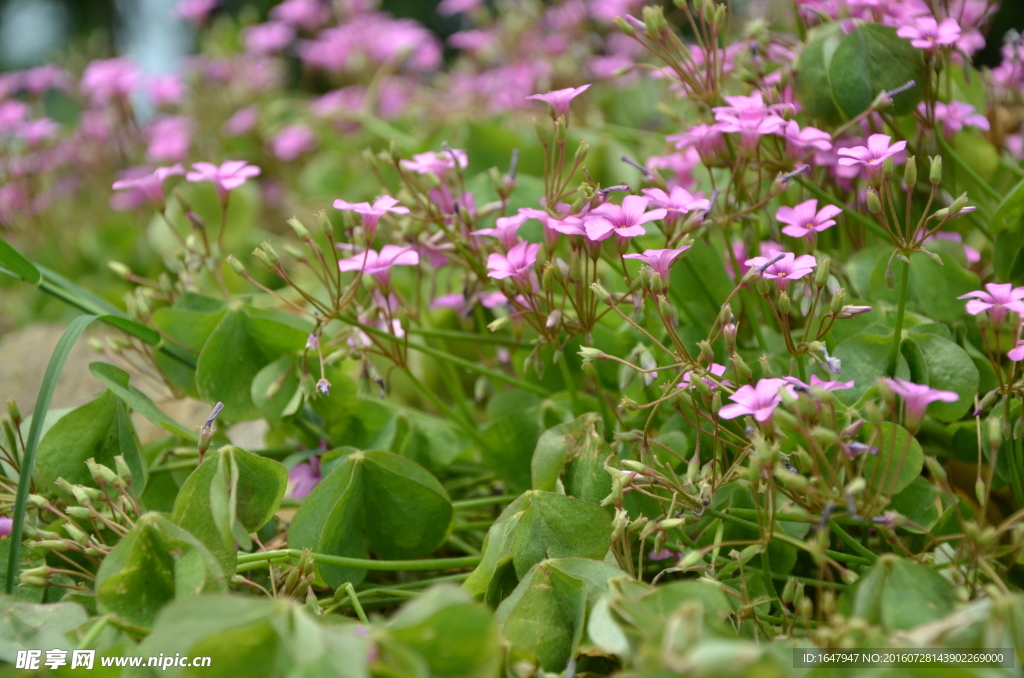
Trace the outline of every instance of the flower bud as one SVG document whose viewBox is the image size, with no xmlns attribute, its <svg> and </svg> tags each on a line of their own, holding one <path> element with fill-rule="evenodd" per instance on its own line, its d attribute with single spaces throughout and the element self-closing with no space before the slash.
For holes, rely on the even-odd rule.
<svg viewBox="0 0 1024 678">
<path fill-rule="evenodd" d="M 507 316 L 503 316 L 491 322 L 487 325 L 488 329 L 492 332 L 496 332 L 506 327 L 511 323 L 511 319 Z"/>
<path fill-rule="evenodd" d="M 942 157 L 937 155 L 930 159 L 929 180 L 933 186 L 937 186 L 942 181 Z"/>
<path fill-rule="evenodd" d="M 841 288 L 832 296 L 830 310 L 834 313 L 839 313 L 843 310 L 846 293 L 844 288 Z"/>
<path fill-rule="evenodd" d="M 111 260 L 107 262 L 107 267 L 120 278 L 127 281 L 132 277 L 132 272 L 128 266 L 120 262 Z"/>
<path fill-rule="evenodd" d="M 14 398 L 9 398 L 7 401 L 7 406 L 8 416 L 15 426 L 20 425 L 22 419 L 20 410 Z"/>
<path fill-rule="evenodd" d="M 894 161 L 892 156 L 888 156 L 883 162 L 882 169 L 882 174 L 883 178 L 887 180 L 891 178 L 894 172 Z"/>
<path fill-rule="evenodd" d="M 627 36 L 633 36 L 635 32 L 632 26 L 627 22 L 620 17 L 615 17 L 614 22 L 619 29 Z"/>
<path fill-rule="evenodd" d="M 308 230 L 297 217 L 294 216 L 287 220 L 288 225 L 291 226 L 297 237 L 302 240 L 307 240 L 311 238 L 311 236 Z"/>
<path fill-rule="evenodd" d="M 698 344 L 700 348 L 700 359 L 709 364 L 714 363 L 715 357 L 713 349 L 710 343 L 706 340 L 701 340 Z"/>
<path fill-rule="evenodd" d="M 783 291 L 779 295 L 778 304 L 780 312 L 784 315 L 788 315 L 791 310 L 791 301 L 789 296 L 787 292 Z"/>
<path fill-rule="evenodd" d="M 88 508 L 77 506 L 70 506 L 65 509 L 65 513 L 74 518 L 84 520 L 92 518 L 92 511 Z"/>
<path fill-rule="evenodd" d="M 550 132 L 547 127 L 543 124 L 538 119 L 534 119 L 534 126 L 535 132 L 540 142 L 543 146 L 547 146 L 550 142 L 551 136 Z"/>
<path fill-rule="evenodd" d="M 732 362 L 738 377 L 742 381 L 749 381 L 752 377 L 752 370 L 738 352 L 732 355 Z"/>
<path fill-rule="evenodd" d="M 815 285 L 820 288 L 825 286 L 828 280 L 830 271 L 830 258 L 824 257 L 819 260 L 815 272 Z"/>
<path fill-rule="evenodd" d="M 591 284 L 590 288 L 594 293 L 597 298 L 601 301 L 610 302 L 611 296 L 597 281 Z"/>
<path fill-rule="evenodd" d="M 585 161 L 589 151 L 589 142 L 586 140 L 582 140 L 575 154 L 574 159 L 574 164 L 581 164 Z"/>
<path fill-rule="evenodd" d="M 950 217 L 954 217 L 958 215 L 966 205 L 967 201 L 967 194 L 963 192 L 948 208 Z"/>
<path fill-rule="evenodd" d="M 689 552 L 679 563 L 678 567 L 683 570 L 687 570 L 693 568 L 703 562 L 704 555 L 700 550 L 695 550 Z"/>
<path fill-rule="evenodd" d="M 759 294 L 763 295 L 767 295 L 770 290 L 770 285 L 767 279 L 762 278 L 758 278 L 755 287 Z"/>
<path fill-rule="evenodd" d="M 606 358 L 608 356 L 602 351 L 592 347 L 581 347 L 578 353 L 585 360 L 601 360 Z"/>
<path fill-rule="evenodd" d="M 69 550 L 71 548 L 67 541 L 60 539 L 48 539 L 32 543 L 31 546 L 41 550 L 53 551 L 57 551 L 61 552 Z"/>
<path fill-rule="evenodd" d="M 917 171 L 916 156 L 909 156 L 906 161 L 904 172 L 904 182 L 908 190 L 913 190 L 917 183 L 918 176 Z"/>
<path fill-rule="evenodd" d="M 226 259 L 227 262 L 235 273 L 239 275 L 245 275 L 246 270 L 243 264 L 233 255 L 229 255 Z"/>
<path fill-rule="evenodd" d="M 645 6 L 642 12 L 643 19 L 648 35 L 655 35 L 667 29 L 667 22 L 665 18 L 663 8 L 658 6 Z"/>
<path fill-rule="evenodd" d="M 253 255 L 270 271 L 276 271 L 276 266 L 274 264 L 263 250 L 259 248 L 255 248 L 253 251 Z"/>
<path fill-rule="evenodd" d="M 873 187 L 869 187 L 866 192 L 866 199 L 868 208 L 871 213 L 877 215 L 882 212 L 882 207 L 881 202 L 877 193 Z"/>
<path fill-rule="evenodd" d="M 566 121 L 564 116 L 560 116 L 556 121 L 555 126 L 555 142 L 560 145 L 565 143 L 566 139 Z"/>
</svg>

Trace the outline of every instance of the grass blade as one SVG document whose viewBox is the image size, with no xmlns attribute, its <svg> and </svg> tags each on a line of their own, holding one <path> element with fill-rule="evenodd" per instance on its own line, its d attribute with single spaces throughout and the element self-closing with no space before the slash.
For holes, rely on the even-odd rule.
<svg viewBox="0 0 1024 678">
<path fill-rule="evenodd" d="M 83 332 L 98 316 L 92 315 L 84 315 L 78 317 L 70 323 L 60 339 L 49 361 L 35 405 L 31 424 L 22 460 L 16 499 L 12 516 L 13 520 L 5 589 L 7 595 L 12 593 L 19 571 L 21 542 L 28 494 L 34 469 L 35 455 L 41 436 L 44 420 L 63 367 L 73 347 Z"/>
</svg>

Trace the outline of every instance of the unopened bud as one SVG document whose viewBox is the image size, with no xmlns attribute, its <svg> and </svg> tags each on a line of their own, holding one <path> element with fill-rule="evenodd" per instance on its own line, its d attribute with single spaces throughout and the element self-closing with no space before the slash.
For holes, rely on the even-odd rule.
<svg viewBox="0 0 1024 678">
<path fill-rule="evenodd" d="M 877 193 L 872 187 L 869 187 L 866 192 L 866 199 L 868 208 L 871 213 L 877 215 L 882 212 L 882 207 L 881 202 Z"/>
<path fill-rule="evenodd" d="M 565 143 L 566 139 L 566 122 L 564 116 L 560 116 L 556 121 L 555 126 L 555 142 L 560 145 Z"/>
<path fill-rule="evenodd" d="M 830 271 L 830 258 L 824 257 L 819 260 L 815 272 L 815 285 L 820 288 L 825 286 L 828 280 Z"/>
<path fill-rule="evenodd" d="M 511 319 L 507 316 L 503 316 L 491 322 L 487 325 L 488 329 L 492 332 L 496 332 L 506 327 L 511 323 Z"/>
<path fill-rule="evenodd" d="M 710 343 L 706 340 L 701 340 L 698 344 L 700 348 L 700 359 L 709 364 L 714 363 L 715 359 L 714 351 Z"/>
<path fill-rule="evenodd" d="M 269 271 L 276 271 L 276 266 L 270 259 L 264 250 L 258 248 L 253 249 L 253 254 Z"/>
<path fill-rule="evenodd" d="M 891 178 L 894 172 L 894 163 L 893 158 L 890 154 L 883 162 L 882 169 L 882 174 L 883 178 L 887 179 Z"/>
<path fill-rule="evenodd" d="M 9 418 L 16 426 L 21 424 L 22 419 L 20 410 L 14 398 L 7 399 L 7 410 Z"/>
<path fill-rule="evenodd" d="M 645 6 L 643 10 L 642 14 L 647 33 L 651 36 L 661 32 L 667 28 L 667 22 L 665 18 L 663 8 L 656 6 Z"/>
<path fill-rule="evenodd" d="M 931 456 L 925 456 L 925 464 L 927 467 L 931 476 L 937 481 L 943 483 L 947 482 L 947 474 L 944 468 L 936 458 Z"/>
<path fill-rule="evenodd" d="M 328 237 L 333 237 L 334 232 L 334 228 L 325 210 L 320 210 L 317 214 L 318 222 L 321 232 Z"/>
<path fill-rule="evenodd" d="M 311 238 L 311 236 L 308 230 L 297 217 L 293 216 L 287 222 L 292 228 L 298 238 L 305 241 Z"/>
<path fill-rule="evenodd" d="M 916 157 L 914 156 L 909 156 L 906 161 L 904 172 L 904 182 L 907 188 L 912 191 L 916 185 L 918 180 Z"/>
<path fill-rule="evenodd" d="M 230 255 L 225 259 L 235 273 L 239 275 L 245 275 L 246 271 L 244 266 L 234 255 Z"/>
<path fill-rule="evenodd" d="M 942 180 L 942 156 L 935 156 L 930 159 L 929 180 L 933 186 L 937 186 Z"/>
<path fill-rule="evenodd" d="M 535 132 L 540 142 L 543 146 L 547 146 L 550 143 L 551 135 L 546 125 L 542 124 L 540 120 L 534 118 L 534 126 Z"/>
<path fill-rule="evenodd" d="M 111 260 L 107 262 L 108 269 L 109 269 L 119 277 L 124 280 L 129 280 L 132 275 L 130 268 L 126 265 L 120 262 Z"/>
<path fill-rule="evenodd" d="M 966 193 L 962 193 L 948 208 L 950 217 L 956 217 L 963 209 L 966 205 L 968 199 Z"/>
<path fill-rule="evenodd" d="M 779 309 L 782 315 L 787 315 L 791 312 L 791 301 L 789 296 L 787 292 L 783 291 L 779 294 L 778 303 Z"/>
<path fill-rule="evenodd" d="M 595 295 L 600 301 L 609 302 L 612 296 L 598 283 L 596 282 L 591 284 L 590 288 L 594 293 Z"/>
<path fill-rule="evenodd" d="M 738 352 L 732 355 L 732 361 L 738 378 L 742 381 L 749 381 L 753 375 L 752 370 Z"/>
<path fill-rule="evenodd" d="M 70 506 L 65 508 L 65 513 L 74 518 L 84 520 L 92 518 L 92 511 L 87 508 L 79 506 Z"/>
<path fill-rule="evenodd" d="M 574 159 L 574 164 L 581 164 L 585 161 L 589 151 L 589 142 L 586 140 L 582 140 L 575 154 Z"/>
</svg>

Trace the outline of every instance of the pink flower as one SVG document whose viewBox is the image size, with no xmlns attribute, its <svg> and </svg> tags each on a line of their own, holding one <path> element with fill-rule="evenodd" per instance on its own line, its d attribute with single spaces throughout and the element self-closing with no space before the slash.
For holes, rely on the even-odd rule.
<svg viewBox="0 0 1024 678">
<path fill-rule="evenodd" d="M 175 13 L 179 16 L 187 21 L 197 24 L 202 23 L 215 8 L 220 4 L 220 0 L 183 0 L 175 6 Z"/>
<path fill-rule="evenodd" d="M 810 126 L 801 129 L 795 121 L 790 120 L 778 133 L 785 138 L 787 146 L 787 154 L 791 157 L 800 157 L 809 147 L 819 151 L 827 151 L 832 148 L 831 137 L 828 133 Z"/>
<path fill-rule="evenodd" d="M 948 104 L 940 102 L 935 102 L 935 119 L 942 124 L 945 134 L 949 137 L 960 131 L 966 126 L 974 127 L 986 131 L 990 129 L 989 120 L 983 115 L 975 113 L 975 108 L 969 104 L 958 101 L 952 101 Z M 924 116 L 926 109 L 922 101 L 917 110 Z"/>
<path fill-rule="evenodd" d="M 134 64 L 121 58 L 92 61 L 85 69 L 79 85 L 81 92 L 89 97 L 93 106 L 102 106 L 117 98 L 127 98 L 139 83 L 139 74 Z"/>
<path fill-rule="evenodd" d="M 222 127 L 222 131 L 229 136 L 238 136 L 247 132 L 255 126 L 257 122 L 257 106 L 248 106 L 237 111 L 226 121 Z"/>
<path fill-rule="evenodd" d="M 778 378 L 768 378 L 759 380 L 755 386 L 744 385 L 728 398 L 734 403 L 723 406 L 719 412 L 719 416 L 724 419 L 732 419 L 742 416 L 749 415 L 754 417 L 756 421 L 763 422 L 769 419 L 776 408 L 781 402 L 781 390 L 785 388 L 793 395 L 792 386 L 786 380 Z"/>
<path fill-rule="evenodd" d="M 0 102 L 0 134 L 4 134 L 12 132 L 20 128 L 21 124 L 31 115 L 31 107 L 27 104 L 18 100 L 9 100 Z"/>
<path fill-rule="evenodd" d="M 158 107 L 169 104 L 178 104 L 184 99 L 185 93 L 185 88 L 179 75 L 174 74 L 165 74 L 152 77 L 149 82 L 148 87 L 148 91 L 149 97 L 153 104 Z"/>
<path fill-rule="evenodd" d="M 815 198 L 792 207 L 784 206 L 779 208 L 776 214 L 776 218 L 779 222 L 787 224 L 782 230 L 784 234 L 797 238 L 806 236 L 812 233 L 823 231 L 836 223 L 834 217 L 841 213 L 842 209 L 833 205 L 826 205 L 819 211 L 817 207 L 818 202 Z"/>
<path fill-rule="evenodd" d="M 329 9 L 319 0 L 286 0 L 270 10 L 269 17 L 275 21 L 301 27 L 308 30 L 314 30 L 323 24 L 329 16 Z"/>
<path fill-rule="evenodd" d="M 19 130 L 19 136 L 31 147 L 36 147 L 46 140 L 56 137 L 60 130 L 60 125 L 49 118 L 44 117 L 24 123 Z"/>
<path fill-rule="evenodd" d="M 1015 348 L 1007 352 L 1007 356 L 1010 360 L 1015 361 L 1019 361 L 1024 360 L 1024 340 L 1021 340 Z"/>
<path fill-rule="evenodd" d="M 449 169 L 454 169 L 457 161 L 459 167 L 463 169 L 467 167 L 468 161 L 465 151 L 454 149 L 441 152 L 429 152 L 417 154 L 410 160 L 401 160 L 401 166 L 406 169 L 421 174 L 432 173 L 440 177 Z"/>
<path fill-rule="evenodd" d="M 674 143 L 679 150 L 690 146 L 695 149 L 704 163 L 709 164 L 724 147 L 721 124 L 716 124 L 710 125 L 702 124 L 693 126 L 686 133 L 675 135 L 667 135 L 666 140 Z"/>
<path fill-rule="evenodd" d="M 261 172 L 260 168 L 249 164 L 241 160 L 228 160 L 219 166 L 206 162 L 197 162 L 192 165 L 192 170 L 186 174 L 186 179 L 191 182 L 198 182 L 209 181 L 214 184 L 222 201 L 226 199 L 230 191 L 240 187 L 250 178 L 258 177 Z"/>
<path fill-rule="evenodd" d="M 706 210 L 710 208 L 710 203 L 708 199 L 695 197 L 679 186 L 675 186 L 667 193 L 663 189 L 653 188 L 642 189 L 642 193 L 650 198 L 652 203 L 656 206 L 664 209 L 670 214 L 685 214 L 691 211 Z"/>
<path fill-rule="evenodd" d="M 389 283 L 389 272 L 392 266 L 418 266 L 420 262 L 419 254 L 411 247 L 405 247 L 389 244 L 383 246 L 379 253 L 373 250 L 367 250 L 361 254 L 338 261 L 339 270 L 343 272 L 361 271 L 366 275 L 372 275 L 380 283 L 385 286 Z"/>
<path fill-rule="evenodd" d="M 495 253 L 490 254 L 487 261 L 488 277 L 499 279 L 511 278 L 522 285 L 528 284 L 530 272 L 537 259 L 537 254 L 540 248 L 540 244 L 533 244 L 522 241 L 511 248 L 506 255 Z"/>
<path fill-rule="evenodd" d="M 165 196 L 162 185 L 165 179 L 170 176 L 181 175 L 185 173 L 182 164 L 178 163 L 169 167 L 158 167 L 151 173 L 133 178 L 127 178 L 116 181 L 112 186 L 112 190 L 141 190 L 146 196 L 158 209 L 162 210 L 165 202 Z"/>
<path fill-rule="evenodd" d="M 367 241 L 372 241 L 380 217 L 387 213 L 404 215 L 409 213 L 409 208 L 398 205 L 398 200 L 388 195 L 384 195 L 377 198 L 372 205 L 368 202 L 350 203 L 340 199 L 334 200 L 333 208 L 344 211 L 355 211 L 362 216 L 364 231 Z"/>
<path fill-rule="evenodd" d="M 481 4 L 483 0 L 442 0 L 437 6 L 437 13 L 445 17 L 460 13 L 466 13 L 472 10 Z"/>
<path fill-rule="evenodd" d="M 845 382 L 837 381 L 824 381 L 812 374 L 810 378 L 810 385 L 806 384 L 794 377 L 785 377 L 785 380 L 799 389 L 816 388 L 828 391 L 841 390 L 852 388 L 856 382 L 852 381 Z"/>
<path fill-rule="evenodd" d="M 588 237 L 592 240 L 599 240 L 613 233 L 622 238 L 644 235 L 647 231 L 642 225 L 663 218 L 667 215 L 667 210 L 660 208 L 645 212 L 651 198 L 632 195 L 624 198 L 621 206 L 610 203 L 604 203 L 591 211 L 585 221 L 585 229 Z"/>
<path fill-rule="evenodd" d="M 961 234 L 956 232 L 938 232 L 926 238 L 923 242 L 927 242 L 931 240 L 942 240 L 963 243 L 963 238 Z M 964 255 L 968 263 L 972 265 L 981 262 L 981 255 L 979 251 L 969 245 L 963 244 Z"/>
<path fill-rule="evenodd" d="M 295 37 L 295 31 L 293 27 L 284 23 L 268 22 L 246 28 L 243 32 L 243 38 L 247 51 L 259 54 L 267 54 L 281 51 L 290 44 Z"/>
<path fill-rule="evenodd" d="M 300 499 L 308 496 L 315 486 L 321 482 L 322 478 L 320 471 L 320 461 L 318 456 L 312 456 L 305 461 L 298 464 L 289 471 L 289 483 L 291 486 L 290 496 L 295 499 Z"/>
<path fill-rule="evenodd" d="M 956 20 L 948 17 L 938 24 L 933 16 L 923 16 L 916 19 L 913 25 L 903 25 L 897 31 L 897 36 L 910 40 L 913 46 L 920 49 L 931 50 L 941 46 L 947 46 L 955 44 L 961 38 L 961 30 Z"/>
<path fill-rule="evenodd" d="M 1009 310 L 1024 315 L 1024 287 L 1014 288 L 1011 283 L 1003 284 L 990 283 L 985 285 L 987 291 L 974 291 L 958 297 L 958 299 L 972 299 L 966 303 L 966 311 L 972 315 L 977 315 L 983 312 L 987 312 L 992 321 L 997 323 L 1002 321 Z"/>
<path fill-rule="evenodd" d="M 727 367 L 713 362 L 707 369 L 714 377 L 722 377 L 726 372 Z M 717 383 L 706 377 L 699 378 L 712 389 L 718 388 L 719 383 L 729 386 L 733 384 L 728 380 L 723 380 L 719 379 Z M 693 370 L 683 373 L 682 382 L 678 384 L 678 388 L 688 388 L 691 384 L 691 377 Z"/>
<path fill-rule="evenodd" d="M 280 130 L 271 141 L 271 146 L 275 157 L 284 162 L 293 161 L 316 146 L 316 139 L 312 129 L 302 124 L 288 125 Z"/>
<path fill-rule="evenodd" d="M 912 433 L 916 431 L 927 407 L 930 403 L 938 401 L 945 402 L 955 402 L 959 400 L 959 395 L 953 392 L 934 389 L 927 386 L 915 384 L 897 377 L 885 379 L 885 383 L 898 395 L 904 400 L 904 413 L 908 430 Z"/>
<path fill-rule="evenodd" d="M 881 167 L 885 159 L 893 156 L 905 150 L 907 141 L 900 141 L 890 145 L 891 137 L 883 134 L 872 134 L 867 141 L 867 146 L 858 146 L 851 148 L 842 148 L 838 150 L 839 159 L 837 163 L 841 166 L 852 167 L 858 165 L 864 165 L 868 170 L 869 179 L 876 181 L 881 177 Z"/>
<path fill-rule="evenodd" d="M 488 236 L 498 238 L 507 251 L 510 249 L 518 242 L 518 237 L 517 233 L 522 224 L 530 218 L 529 214 L 522 214 L 506 217 L 500 217 L 496 219 L 494 228 L 489 228 L 479 229 L 470 234 L 473 236 Z"/>
<path fill-rule="evenodd" d="M 526 97 L 527 100 L 536 100 L 545 102 L 552 106 L 553 110 L 553 117 L 569 116 L 569 106 L 572 99 L 586 91 L 591 85 L 587 84 L 576 88 L 568 88 L 554 91 L 544 94 L 536 94 Z"/>
<path fill-rule="evenodd" d="M 192 119 L 185 116 L 174 116 L 155 120 L 151 123 L 147 132 L 150 141 L 147 154 L 152 161 L 162 162 L 182 161 L 188 153 L 192 127 Z"/>
<path fill-rule="evenodd" d="M 667 284 L 670 276 L 670 268 L 674 260 L 685 251 L 691 247 L 689 245 L 675 249 L 648 249 L 642 254 L 634 253 L 622 255 L 626 259 L 637 259 L 650 266 L 653 271 L 659 275 L 664 283 Z"/>
<path fill-rule="evenodd" d="M 724 97 L 730 106 L 713 108 L 718 127 L 724 132 L 740 133 L 744 149 L 752 150 L 756 147 L 759 139 L 762 135 L 775 133 L 785 126 L 785 121 L 764 104 L 761 92 L 756 90 L 751 96 L 732 96 Z"/>
<path fill-rule="evenodd" d="M 797 257 L 792 253 L 773 254 L 772 258 L 762 256 L 749 259 L 744 263 L 750 268 L 760 268 L 763 278 L 777 280 L 778 287 L 785 289 L 789 281 L 802 279 L 812 272 L 817 263 L 816 258 L 811 255 L 802 255 Z M 771 263 L 774 258 L 782 257 Z"/>
</svg>

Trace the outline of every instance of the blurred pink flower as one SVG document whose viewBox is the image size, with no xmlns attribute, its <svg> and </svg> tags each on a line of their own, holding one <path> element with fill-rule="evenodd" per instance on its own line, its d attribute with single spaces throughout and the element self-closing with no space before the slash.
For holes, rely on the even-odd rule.
<svg viewBox="0 0 1024 678">
<path fill-rule="evenodd" d="M 380 283 L 386 286 L 389 282 L 389 271 L 394 266 L 418 266 L 420 262 L 420 256 L 412 247 L 387 244 L 382 247 L 379 253 L 373 250 L 368 250 L 355 256 L 339 261 L 339 270 L 343 272 L 362 271 L 364 275 L 371 275 Z"/>
<path fill-rule="evenodd" d="M 490 254 L 487 261 L 488 277 L 499 279 L 511 278 L 517 282 L 524 285 L 528 284 L 530 272 L 537 259 L 537 254 L 540 248 L 540 244 L 533 244 L 523 241 L 513 247 L 504 255 L 497 253 Z"/>
<path fill-rule="evenodd" d="M 380 217 L 388 213 L 404 215 L 409 213 L 409 208 L 398 205 L 398 200 L 388 195 L 379 196 L 372 204 L 366 202 L 350 203 L 340 199 L 336 199 L 333 204 L 333 208 L 344 211 L 354 211 L 362 216 L 364 234 L 368 242 L 373 240 Z"/>
<path fill-rule="evenodd" d="M 6 134 L 14 132 L 19 129 L 24 121 L 27 120 L 31 113 L 31 108 L 28 104 L 15 99 L 0 102 L 0 134 Z"/>
<path fill-rule="evenodd" d="M 302 499 L 309 495 L 315 486 L 320 483 L 322 479 L 320 471 L 320 461 L 318 456 L 311 456 L 306 460 L 294 466 L 289 472 L 289 484 L 291 488 L 290 496 L 295 499 Z"/>
<path fill-rule="evenodd" d="M 0 538 L 5 538 L 10 536 L 13 530 L 13 522 L 12 518 L 5 516 L 0 516 Z"/>
<path fill-rule="evenodd" d="M 761 136 L 778 132 L 786 123 L 772 108 L 764 104 L 763 97 L 759 90 L 748 96 L 728 96 L 724 99 L 731 105 L 712 108 L 718 127 L 724 132 L 739 133 L 745 150 L 755 149 Z"/>
<path fill-rule="evenodd" d="M 732 419 L 742 416 L 749 415 L 754 417 L 756 421 L 763 422 L 769 419 L 776 408 L 781 402 L 781 390 L 785 388 L 793 395 L 792 386 L 785 379 L 777 378 L 768 378 L 759 380 L 755 386 L 743 385 L 735 393 L 728 398 L 734 402 L 722 407 L 718 416 L 724 419 Z"/>
<path fill-rule="evenodd" d="M 970 299 L 966 305 L 967 312 L 975 316 L 985 311 L 994 323 L 1001 322 L 1009 310 L 1024 315 L 1024 287 L 1015 288 L 1009 283 L 1003 284 L 989 283 L 985 285 L 986 291 L 974 291 L 958 297 L 958 299 Z"/>
<path fill-rule="evenodd" d="M 223 124 L 222 131 L 229 136 L 238 136 L 244 134 L 250 130 L 256 125 L 258 117 L 258 111 L 257 106 L 253 105 L 238 110 Z"/>
<path fill-rule="evenodd" d="M 674 176 L 669 177 L 667 181 L 669 186 L 678 186 L 685 189 L 691 188 L 694 182 L 693 175 L 694 168 L 702 162 L 700 156 L 694 147 L 688 147 L 681 151 L 658 156 L 651 156 L 647 159 L 646 167 L 651 170 L 656 171 L 664 169 L 673 172 Z"/>
<path fill-rule="evenodd" d="M 134 176 L 123 178 L 113 183 L 112 189 L 116 191 L 133 190 L 141 191 L 157 209 L 162 210 L 165 203 L 165 196 L 162 183 L 170 176 L 183 175 L 185 172 L 181 164 L 178 163 L 168 167 L 159 167 L 151 172 L 146 172 L 145 168 L 134 168 Z"/>
<path fill-rule="evenodd" d="M 906 427 L 912 433 L 916 432 L 926 409 L 930 403 L 938 401 L 949 403 L 959 401 L 959 395 L 954 392 L 933 389 L 927 386 L 915 384 L 897 377 L 884 380 L 891 390 L 902 398 L 904 403 L 904 412 Z"/>
<path fill-rule="evenodd" d="M 611 234 L 624 238 L 639 236 L 647 233 L 644 224 L 666 217 L 667 210 L 660 208 L 645 212 L 651 198 L 629 195 L 624 198 L 621 206 L 610 203 L 605 203 L 590 211 L 585 220 L 584 226 L 588 237 L 592 240 L 599 240 Z"/>
<path fill-rule="evenodd" d="M 808 126 L 801 129 L 795 121 L 789 120 L 778 133 L 786 139 L 787 153 L 790 157 L 799 157 L 810 148 L 820 151 L 826 151 L 832 149 L 831 137 L 828 133 L 813 127 Z"/>
<path fill-rule="evenodd" d="M 49 64 L 25 70 L 21 75 L 21 86 L 29 93 L 34 96 L 38 96 L 50 89 L 69 90 L 71 86 L 71 79 L 66 71 L 56 64 Z"/>
<path fill-rule="evenodd" d="M 474 9 L 481 4 L 483 0 L 442 0 L 437 6 L 437 12 L 442 16 L 451 16 L 460 13 L 466 13 Z"/>
<path fill-rule="evenodd" d="M 917 17 L 912 25 L 901 26 L 896 32 L 899 37 L 909 39 L 914 47 L 927 50 L 931 50 L 941 46 L 949 46 L 957 43 L 961 36 L 961 30 L 957 21 L 952 18 L 943 19 L 941 23 L 937 22 L 933 16 Z"/>
<path fill-rule="evenodd" d="M 114 58 L 103 60 L 93 60 L 86 68 L 79 84 L 80 91 L 90 98 L 92 106 L 103 106 L 115 99 L 128 97 L 139 84 L 140 76 L 136 66 L 132 63 L 122 58 Z"/>
<path fill-rule="evenodd" d="M 164 74 L 155 76 L 149 79 L 147 90 L 149 97 L 153 104 L 158 107 L 170 104 L 179 104 L 184 99 L 185 93 L 185 87 L 179 75 L 175 74 Z"/>
<path fill-rule="evenodd" d="M 308 30 L 314 30 L 322 25 L 329 17 L 330 10 L 321 0 L 285 0 L 271 9 L 269 16 L 274 21 L 292 25 Z"/>
<path fill-rule="evenodd" d="M 147 133 L 149 140 L 147 154 L 150 159 L 157 162 L 173 162 L 183 160 L 188 153 L 192 127 L 192 119 L 185 116 L 176 116 L 156 119 L 150 123 Z"/>
<path fill-rule="evenodd" d="M 795 377 L 785 377 L 784 379 L 796 387 L 805 389 L 810 388 L 816 388 L 828 391 L 841 390 L 852 388 L 856 382 L 852 381 L 845 382 L 837 381 L 824 381 L 817 377 L 817 375 L 812 374 L 810 378 L 810 385 L 806 384 Z"/>
<path fill-rule="evenodd" d="M 287 47 L 295 38 L 295 29 L 288 24 L 275 22 L 267 22 L 246 28 L 243 32 L 243 40 L 247 51 L 255 53 L 266 54 L 280 51 Z"/>
<path fill-rule="evenodd" d="M 924 239 L 924 243 L 933 240 L 942 240 L 963 243 L 963 238 L 961 234 L 956 232 L 938 232 Z M 967 244 L 963 244 L 965 258 L 969 265 L 978 264 L 981 260 L 981 253 L 973 247 Z"/>
<path fill-rule="evenodd" d="M 942 124 L 945 133 L 948 138 L 961 130 L 966 126 L 974 127 L 986 131 L 990 129 L 989 120 L 983 115 L 975 113 L 975 108 L 969 104 L 958 101 L 952 101 L 948 104 L 940 102 L 935 102 L 935 119 Z M 923 115 L 927 112 L 923 102 L 918 106 L 918 111 Z"/>
<path fill-rule="evenodd" d="M 180 17 L 190 22 L 197 24 L 204 22 L 211 12 L 220 4 L 220 0 L 181 0 L 175 7 L 175 13 Z"/>
<path fill-rule="evenodd" d="M 721 125 L 717 124 L 710 125 L 702 124 L 693 126 L 685 133 L 667 136 L 665 140 L 675 143 L 676 148 L 682 149 L 690 146 L 695 149 L 704 163 L 710 163 L 724 147 Z"/>
<path fill-rule="evenodd" d="M 406 169 L 421 174 L 432 173 L 440 177 L 449 169 L 453 169 L 457 161 L 460 168 L 465 169 L 469 163 L 465 151 L 454 149 L 442 152 L 427 152 L 414 155 L 411 160 L 401 160 L 401 166 Z"/>
<path fill-rule="evenodd" d="M 776 214 L 776 219 L 780 222 L 788 225 L 781 229 L 783 233 L 792 237 L 803 237 L 815 232 L 820 232 L 825 230 L 836 223 L 834 217 L 841 213 L 842 209 L 833 205 L 824 205 L 821 210 L 817 210 L 818 201 L 814 198 L 792 207 L 784 206 L 779 208 Z"/>
<path fill-rule="evenodd" d="M 706 368 L 714 377 L 721 377 L 725 375 L 727 368 L 723 365 L 713 363 Z M 710 388 L 713 389 L 718 388 L 719 383 L 732 387 L 732 383 L 728 380 L 719 379 L 717 383 L 709 378 L 703 376 L 699 378 Z M 678 388 L 688 388 L 691 384 L 691 377 L 693 370 L 683 373 L 682 382 L 678 384 Z"/>
<path fill-rule="evenodd" d="M 590 83 L 582 86 L 574 88 L 568 88 L 554 91 L 544 94 L 534 94 L 525 98 L 529 100 L 535 100 L 544 102 L 552 106 L 553 112 L 553 117 L 567 116 L 569 112 L 570 101 L 581 94 L 591 87 Z"/>
<path fill-rule="evenodd" d="M 36 147 L 45 141 L 56 137 L 60 130 L 60 125 L 49 118 L 44 117 L 29 121 L 23 124 L 19 130 L 19 136 L 31 147 Z"/>
<path fill-rule="evenodd" d="M 186 179 L 191 182 L 201 182 L 208 181 L 213 183 L 222 201 L 226 198 L 230 191 L 240 187 L 249 179 L 259 176 L 261 172 L 259 167 L 251 165 L 241 160 L 229 160 L 218 166 L 208 162 L 201 162 L 193 163 L 192 168 L 186 175 Z"/>
<path fill-rule="evenodd" d="M 691 211 L 706 210 L 710 208 L 710 201 L 704 198 L 691 195 L 688 191 L 676 185 L 667 192 L 658 188 L 648 188 L 642 189 L 642 193 L 651 199 L 651 203 L 656 206 L 665 209 L 669 215 L 676 215 L 685 214 Z"/>
<path fill-rule="evenodd" d="M 275 157 L 284 162 L 290 162 L 313 149 L 316 144 L 316 138 L 312 130 L 304 124 L 287 125 L 279 131 L 270 142 Z"/>
<path fill-rule="evenodd" d="M 1016 347 L 1007 352 L 1007 357 L 1011 360 L 1016 362 L 1024 360 L 1024 340 L 1018 342 Z"/>
</svg>

